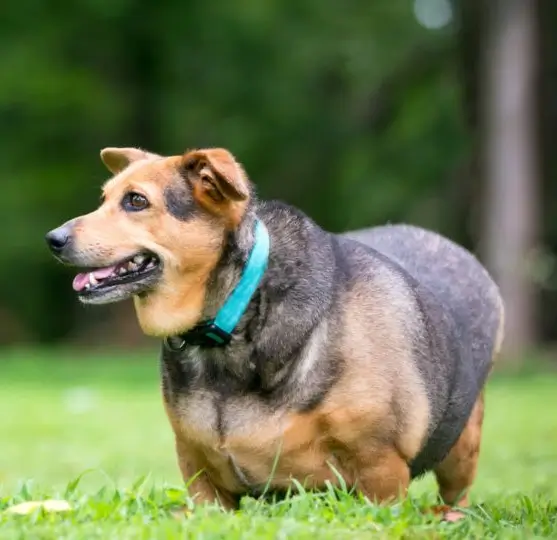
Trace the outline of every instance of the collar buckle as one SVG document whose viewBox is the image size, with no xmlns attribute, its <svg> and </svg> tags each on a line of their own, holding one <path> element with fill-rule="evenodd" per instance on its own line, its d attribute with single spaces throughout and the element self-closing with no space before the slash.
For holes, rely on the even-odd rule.
<svg viewBox="0 0 557 540">
<path fill-rule="evenodd" d="M 210 348 L 219 347 L 223 347 L 229 344 L 231 340 L 231 334 L 222 329 L 216 324 L 214 320 L 210 320 L 199 324 L 187 332 L 170 338 L 165 338 L 164 343 L 169 350 L 176 352 L 181 351 L 187 346 L 197 346 Z"/>
</svg>

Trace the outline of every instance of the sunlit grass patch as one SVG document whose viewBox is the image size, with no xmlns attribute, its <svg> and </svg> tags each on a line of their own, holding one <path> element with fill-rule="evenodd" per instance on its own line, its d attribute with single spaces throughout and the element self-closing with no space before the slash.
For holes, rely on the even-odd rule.
<svg viewBox="0 0 557 540">
<path fill-rule="evenodd" d="M 0 361 L 0 476 L 0 538 L 50 539 L 75 538 L 199 538 L 203 539 L 276 538 L 316 539 L 359 538 L 509 538 L 557 537 L 557 376 L 528 374 L 518 377 L 497 377 L 491 382 L 487 391 L 485 433 L 477 481 L 471 494 L 472 505 L 465 520 L 454 524 L 443 523 L 425 511 L 436 502 L 435 484 L 430 475 L 413 484 L 408 500 L 382 508 L 345 489 L 331 489 L 319 495 L 298 490 L 284 500 L 272 502 L 245 497 L 238 512 L 225 512 L 215 507 L 200 507 L 193 505 L 178 473 L 171 432 L 161 402 L 156 355 L 141 359 L 71 355 L 67 352 L 61 360 L 40 352 L 35 360 L 24 354 Z M 67 501 L 71 509 L 49 513 L 39 508 L 26 515 L 12 515 L 5 510 L 26 501 L 48 500 Z M 192 509 L 187 516 L 177 519 L 174 512 L 184 504 Z"/>
</svg>

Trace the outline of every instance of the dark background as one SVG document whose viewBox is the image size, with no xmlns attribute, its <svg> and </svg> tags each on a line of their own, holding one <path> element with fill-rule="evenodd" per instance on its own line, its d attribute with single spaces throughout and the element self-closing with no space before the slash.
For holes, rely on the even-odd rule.
<svg viewBox="0 0 557 540">
<path fill-rule="evenodd" d="M 67 1 L 11 0 L 3 3 L 0 18 L 0 159 L 2 190 L 0 274 L 0 345 L 63 345 L 140 346 L 143 342 L 130 304 L 88 309 L 76 303 L 71 287 L 72 273 L 53 262 L 42 239 L 47 230 L 97 205 L 100 184 L 109 176 L 97 155 L 104 146 L 137 146 L 168 155 L 203 146 L 227 146 L 242 161 L 263 198 L 280 198 L 301 208 L 325 228 L 338 231 L 402 220 L 435 229 L 474 250 L 497 277 L 507 301 L 508 321 L 507 357 L 523 357 L 526 350 L 549 345 L 556 336 L 557 287 L 556 154 L 552 147 L 557 124 L 557 2 L 551 0 L 405 0 L 340 1 L 324 0 L 81 0 Z"/>
</svg>

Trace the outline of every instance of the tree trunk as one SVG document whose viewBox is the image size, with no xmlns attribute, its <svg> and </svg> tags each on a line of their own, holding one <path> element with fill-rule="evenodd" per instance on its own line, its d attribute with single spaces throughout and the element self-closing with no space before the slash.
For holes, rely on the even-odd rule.
<svg viewBox="0 0 557 540">
<path fill-rule="evenodd" d="M 506 304 L 506 337 L 503 351 L 505 359 L 524 360 L 524 354 L 534 346 L 537 326 L 537 307 L 535 286 L 528 274 L 528 266 L 537 242 L 538 228 L 539 154 L 536 98 L 538 81 L 538 55 L 537 0 L 492 0 L 485 3 L 485 28 L 480 75 L 482 130 L 484 154 L 483 159 L 483 177 L 486 190 L 484 256 L 487 266 L 493 273 L 499 285 Z"/>
</svg>

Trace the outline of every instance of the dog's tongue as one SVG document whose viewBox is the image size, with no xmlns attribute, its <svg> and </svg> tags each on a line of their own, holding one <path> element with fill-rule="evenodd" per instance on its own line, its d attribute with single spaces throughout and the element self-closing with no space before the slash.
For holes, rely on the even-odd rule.
<svg viewBox="0 0 557 540">
<path fill-rule="evenodd" d="M 84 289 L 89 281 L 89 277 L 91 273 L 97 280 L 101 280 L 106 278 L 110 276 L 116 269 L 116 265 L 108 267 L 99 269 L 86 273 L 80 273 L 76 275 L 74 279 L 72 284 L 74 291 L 78 292 Z"/>
</svg>

